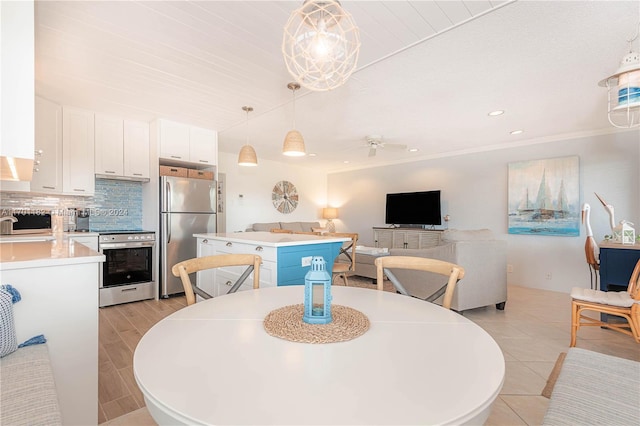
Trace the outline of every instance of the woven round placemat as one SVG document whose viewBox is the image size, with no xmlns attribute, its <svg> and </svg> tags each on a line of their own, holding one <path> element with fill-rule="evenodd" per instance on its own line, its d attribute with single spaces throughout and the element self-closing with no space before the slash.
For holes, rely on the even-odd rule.
<svg viewBox="0 0 640 426">
<path fill-rule="evenodd" d="M 303 304 L 284 306 L 271 312 L 264 318 L 264 327 L 267 333 L 272 336 L 294 342 L 309 343 L 331 343 L 351 340 L 365 333 L 369 328 L 370 324 L 368 318 L 362 313 L 352 308 L 340 305 L 331 305 L 332 322 L 328 324 L 308 324 L 303 321 L 304 308 Z"/>
</svg>

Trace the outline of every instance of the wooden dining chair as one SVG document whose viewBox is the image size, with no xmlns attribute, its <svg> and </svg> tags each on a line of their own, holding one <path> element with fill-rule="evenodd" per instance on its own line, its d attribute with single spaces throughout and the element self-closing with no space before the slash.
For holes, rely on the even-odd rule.
<svg viewBox="0 0 640 426">
<path fill-rule="evenodd" d="M 611 329 L 633 337 L 640 344 L 640 259 L 636 264 L 633 271 L 626 291 L 614 292 L 589 289 L 578 287 L 574 287 L 571 292 L 572 301 L 571 338 L 570 347 L 575 347 L 577 330 L 582 326 L 596 326 Z M 626 319 L 625 323 L 604 322 L 599 315 L 595 318 L 585 315 L 585 310 L 600 314 L 612 315 Z"/>
<path fill-rule="evenodd" d="M 259 279 L 260 265 L 262 261 L 261 256 L 250 254 L 225 254 L 194 258 L 177 263 L 172 268 L 173 275 L 181 279 L 185 293 L 187 305 L 193 305 L 196 301 L 195 294 L 205 299 L 209 299 L 213 297 L 209 294 L 200 288 L 190 280 L 189 274 L 195 273 L 199 271 L 215 268 L 235 266 L 248 266 L 227 293 L 235 293 L 253 271 L 253 289 L 259 288 Z"/>
<path fill-rule="evenodd" d="M 456 264 L 439 260 L 421 257 L 401 256 L 385 256 L 376 258 L 374 262 L 376 266 L 377 276 L 377 290 L 383 290 L 383 284 L 384 276 L 386 275 L 399 293 L 409 296 L 411 296 L 390 269 L 408 269 L 438 274 L 448 278 L 443 286 L 438 289 L 424 300 L 432 303 L 443 295 L 442 308 L 451 309 L 452 300 L 456 285 L 459 280 L 463 278 L 465 273 L 464 268 Z"/>
<path fill-rule="evenodd" d="M 341 277 L 346 287 L 348 284 L 347 273 L 355 271 L 356 255 L 356 246 L 359 236 L 357 233 L 323 233 L 322 237 L 346 237 L 352 240 L 347 242 L 340 248 L 339 254 L 334 262 L 332 272 L 332 282 L 337 277 Z"/>
</svg>

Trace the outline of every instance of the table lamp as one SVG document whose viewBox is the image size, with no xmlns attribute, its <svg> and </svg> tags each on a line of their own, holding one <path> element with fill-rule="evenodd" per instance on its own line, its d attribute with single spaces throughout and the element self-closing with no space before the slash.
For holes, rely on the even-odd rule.
<svg viewBox="0 0 640 426">
<path fill-rule="evenodd" d="M 322 218 L 327 220 L 326 229 L 327 227 L 328 232 L 332 232 L 331 233 L 335 232 L 335 225 L 332 221 L 332 220 L 337 218 L 338 210 L 339 209 L 330 207 L 328 208 L 323 208 Z"/>
</svg>

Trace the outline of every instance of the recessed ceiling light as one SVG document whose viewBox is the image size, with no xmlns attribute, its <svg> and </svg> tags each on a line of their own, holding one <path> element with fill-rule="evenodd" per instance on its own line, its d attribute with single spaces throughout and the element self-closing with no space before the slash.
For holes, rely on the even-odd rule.
<svg viewBox="0 0 640 426">
<path fill-rule="evenodd" d="M 345 164 L 349 164 L 351 162 L 347 160 L 346 160 L 342 162 Z"/>
<path fill-rule="evenodd" d="M 520 129 L 518 130 L 514 130 L 509 133 L 512 135 L 518 135 L 523 133 L 525 131 Z"/>
<path fill-rule="evenodd" d="M 504 114 L 505 111 L 503 110 L 496 110 L 488 113 L 489 116 L 498 116 Z"/>
<path fill-rule="evenodd" d="M 407 150 L 410 152 L 417 152 L 420 150 L 417 148 L 411 148 Z"/>
</svg>

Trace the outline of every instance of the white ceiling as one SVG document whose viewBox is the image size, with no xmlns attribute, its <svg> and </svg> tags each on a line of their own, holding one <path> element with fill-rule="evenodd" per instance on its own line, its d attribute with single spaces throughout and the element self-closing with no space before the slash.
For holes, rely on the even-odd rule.
<svg viewBox="0 0 640 426">
<path fill-rule="evenodd" d="M 241 108 L 245 105 L 253 106 L 248 128 L 249 140 L 261 158 L 332 171 L 504 147 L 563 136 L 613 130 L 606 119 L 606 91 L 596 83 L 615 71 L 640 21 L 640 1 L 453 1 L 341 1 L 360 29 L 362 46 L 357 70 L 344 86 L 329 92 L 312 92 L 302 89 L 296 94 L 296 127 L 303 134 L 307 148 L 316 157 L 289 158 L 281 155 L 283 138 L 293 124 L 292 92 L 285 87 L 291 80 L 281 55 L 282 32 L 289 15 L 303 1 L 70 2 L 36 1 L 36 94 L 61 103 L 147 121 L 165 118 L 219 130 L 219 150 L 237 153 L 247 137 L 246 115 Z M 419 148 L 418 153 L 386 149 L 369 158 L 365 137 L 372 134 L 382 135 L 384 141 Z M 487 113 L 498 108 L 507 111 L 501 117 L 487 117 Z M 514 129 L 524 129 L 523 135 L 509 135 Z"/>
</svg>

